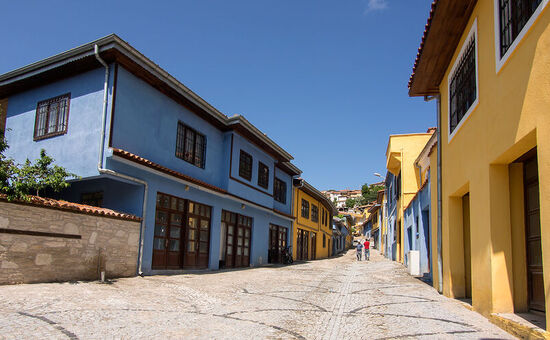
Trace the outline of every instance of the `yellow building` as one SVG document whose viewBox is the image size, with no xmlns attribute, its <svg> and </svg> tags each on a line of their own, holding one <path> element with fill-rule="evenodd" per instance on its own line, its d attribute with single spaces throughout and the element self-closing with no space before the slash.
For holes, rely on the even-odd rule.
<svg viewBox="0 0 550 340">
<path fill-rule="evenodd" d="M 292 239 L 292 246 L 293 258 L 296 260 L 307 260 L 320 259 L 329 257 L 332 246 L 331 242 L 332 236 L 332 219 L 337 210 L 330 200 L 324 195 L 304 180 L 299 178 L 294 180 L 293 187 L 294 212 L 295 220 Z"/>
<path fill-rule="evenodd" d="M 422 184 L 418 175 L 418 171 L 414 163 L 420 152 L 424 147 L 434 131 L 431 129 L 426 133 L 419 133 L 395 135 L 390 136 L 386 152 L 386 169 L 395 176 L 395 184 L 392 188 L 392 196 L 395 196 L 395 210 L 391 209 L 393 213 L 391 217 L 394 230 L 393 235 L 396 241 L 395 260 L 403 263 L 404 255 L 404 235 L 403 224 L 404 208 L 408 206 L 411 200 L 415 195 Z"/>
<path fill-rule="evenodd" d="M 441 155 L 441 206 L 443 294 L 458 298 L 471 297 L 474 309 L 494 319 L 500 317 L 492 313 L 546 312 L 549 301 L 547 293 L 550 289 L 550 228 L 550 177 L 550 35 L 548 1 L 441 0 L 434 1 L 409 86 L 409 95 L 437 99 L 439 131 L 438 142 Z M 546 324 L 550 321 L 546 313 Z"/>
</svg>

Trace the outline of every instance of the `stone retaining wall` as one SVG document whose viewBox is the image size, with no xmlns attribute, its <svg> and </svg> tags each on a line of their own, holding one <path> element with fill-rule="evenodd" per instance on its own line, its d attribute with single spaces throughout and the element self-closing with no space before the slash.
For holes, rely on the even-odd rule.
<svg viewBox="0 0 550 340">
<path fill-rule="evenodd" d="M 132 276 L 136 274 L 140 225 L 139 221 L 98 216 L 24 204 L 0 201 L 0 284 L 85 280 L 95 280 L 99 278 L 99 272 L 104 269 L 107 278 Z"/>
</svg>

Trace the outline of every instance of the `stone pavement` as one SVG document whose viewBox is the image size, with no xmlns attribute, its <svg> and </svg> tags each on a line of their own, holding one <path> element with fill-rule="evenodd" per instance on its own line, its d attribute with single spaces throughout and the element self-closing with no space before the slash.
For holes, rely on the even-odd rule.
<svg viewBox="0 0 550 340">
<path fill-rule="evenodd" d="M 356 262 L 354 250 L 343 256 L 294 265 L 167 276 L 120 279 L 110 284 L 101 284 L 97 282 L 59 283 L 6 286 L 0 286 L 0 339 L 68 338 L 75 339 L 132 338 L 265 338 L 336 339 L 446 338 L 499 339 L 512 337 L 480 315 L 465 308 L 457 301 L 443 297 L 432 288 L 406 274 L 403 266 L 383 258 L 374 251 L 371 261 Z"/>
</svg>

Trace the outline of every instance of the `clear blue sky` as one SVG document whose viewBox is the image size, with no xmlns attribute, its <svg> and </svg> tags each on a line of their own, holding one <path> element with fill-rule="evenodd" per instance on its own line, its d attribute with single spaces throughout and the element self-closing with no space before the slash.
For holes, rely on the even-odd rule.
<svg viewBox="0 0 550 340">
<path fill-rule="evenodd" d="M 7 1 L 2 4 L 0 74 L 88 42 L 111 33 L 117 34 L 225 114 L 240 113 L 294 156 L 294 163 L 304 171 L 303 177 L 319 189 L 359 188 L 361 184 L 379 181 L 372 172 L 385 173 L 385 152 L 389 134 L 423 132 L 435 123 L 435 104 L 407 96 L 407 85 L 432 0 L 280 0 L 276 1 L 248 0 L 183 0 L 169 4 L 159 1 Z"/>
</svg>

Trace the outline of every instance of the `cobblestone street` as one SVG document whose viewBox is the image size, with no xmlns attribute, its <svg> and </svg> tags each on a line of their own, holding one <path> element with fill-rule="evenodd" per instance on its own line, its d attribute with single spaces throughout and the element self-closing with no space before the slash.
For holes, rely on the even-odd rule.
<svg viewBox="0 0 550 340">
<path fill-rule="evenodd" d="M 403 267 L 374 254 L 371 262 L 356 262 L 353 250 L 340 257 L 283 267 L 267 267 L 252 269 L 168 276 L 121 279 L 111 284 L 101 284 L 97 282 L 0 286 L 0 338 L 12 339 L 61 338 L 83 339 L 94 338 L 235 338 L 364 339 L 409 338 L 511 338 L 508 334 L 491 324 L 482 316 L 463 307 L 459 302 L 440 296 L 434 289 L 407 275 Z"/>
</svg>

